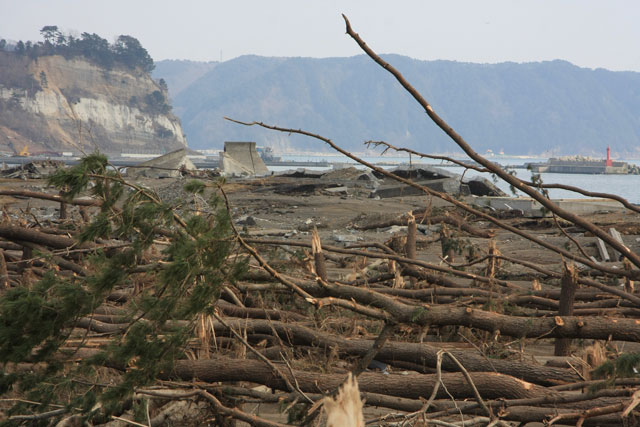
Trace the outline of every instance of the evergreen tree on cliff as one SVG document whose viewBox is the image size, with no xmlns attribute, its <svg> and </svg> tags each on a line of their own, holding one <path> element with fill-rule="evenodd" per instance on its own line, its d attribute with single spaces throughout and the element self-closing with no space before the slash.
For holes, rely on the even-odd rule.
<svg viewBox="0 0 640 427">
<path fill-rule="evenodd" d="M 113 48 L 119 60 L 119 61 L 132 68 L 138 66 L 145 71 L 150 73 L 154 68 L 154 63 L 147 51 L 136 38 L 126 35 L 120 35 L 114 44 Z"/>
<path fill-rule="evenodd" d="M 55 54 L 59 54 L 68 57 L 81 56 L 88 60 L 106 68 L 110 68 L 115 64 L 120 64 L 130 68 L 140 68 L 145 72 L 150 73 L 155 67 L 154 62 L 147 51 L 136 38 L 129 35 L 120 35 L 112 45 L 105 39 L 94 33 L 83 32 L 79 38 L 63 34 L 56 25 L 43 26 L 40 33 L 45 41 L 36 43 L 19 41 L 15 48 L 15 53 L 22 54 L 28 53 L 33 57 Z"/>
</svg>

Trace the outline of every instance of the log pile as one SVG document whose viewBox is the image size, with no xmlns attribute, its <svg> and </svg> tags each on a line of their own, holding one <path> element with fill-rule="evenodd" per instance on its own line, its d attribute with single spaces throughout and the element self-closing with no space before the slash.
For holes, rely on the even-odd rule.
<svg viewBox="0 0 640 427">
<path fill-rule="evenodd" d="M 248 261 L 249 271 L 238 283 L 226 285 L 211 315 L 202 317 L 180 359 L 160 374 L 155 387 L 138 387 L 136 397 L 154 402 L 150 417 L 166 420 L 185 415 L 185 408 L 175 404 L 186 399 L 201 408 L 188 416 L 208 416 L 244 420 L 257 425 L 282 425 L 245 412 L 250 402 L 286 403 L 284 411 L 309 424 L 318 420 L 318 406 L 325 396 L 335 396 L 350 372 L 357 376 L 367 423 L 425 425 L 431 421 L 456 425 L 464 418 L 480 425 L 538 421 L 559 425 L 635 425 L 638 378 L 619 378 L 615 385 L 595 391 L 591 372 L 629 342 L 640 342 L 640 308 L 635 300 L 639 296 L 598 280 L 582 276 L 573 263 L 559 261 L 556 266 L 519 265 L 536 277 L 528 286 L 509 278 L 518 262 L 503 255 L 495 238 L 496 230 L 478 235 L 471 220 L 455 230 L 458 237 L 465 235 L 486 243 L 486 250 L 469 265 L 447 263 L 433 264 L 420 260 L 423 249 L 415 249 L 416 230 L 410 226 L 400 253 L 380 243 L 360 244 L 355 248 L 325 245 L 315 230 L 308 241 L 250 239 L 236 233 L 235 238 L 244 251 L 233 255 Z M 81 208 L 99 209 L 100 203 L 83 203 L 68 209 L 70 218 L 46 222 L 4 221 L 0 226 L 2 289 L 31 286 L 49 270 L 63 276 L 92 274 L 87 260 L 95 250 L 115 251 L 132 243 L 124 240 L 79 243 L 75 237 L 81 230 Z M 159 267 L 162 257 L 149 254 L 130 275 L 137 286 L 114 289 L 92 314 L 77 319 L 64 348 L 76 350 L 71 358 L 59 356 L 68 363 L 92 355 L 130 327 L 127 312 L 144 291 L 144 275 Z M 283 247 L 298 247 L 307 259 L 281 272 L 270 264 Z M 382 261 L 383 267 L 346 281 L 342 273 Z M 451 225 L 450 216 L 464 214 L 452 212 L 430 218 Z M 126 371 L 127 367 L 106 364 L 113 372 Z M 33 200 L 49 198 L 41 193 L 29 193 Z M 421 217 L 408 213 L 409 224 Z M 339 255 L 350 255 L 348 265 Z M 119 417 L 132 418 L 126 410 Z"/>
<path fill-rule="evenodd" d="M 323 401 L 329 410 L 359 386 L 365 425 L 413 425 L 417 426 L 520 425 L 535 422 L 548 425 L 609 426 L 639 425 L 640 380 L 633 370 L 640 361 L 632 346 L 640 341 L 640 296 L 632 284 L 640 275 L 640 256 L 594 223 L 559 208 L 544 195 L 544 184 L 532 187 L 477 155 L 394 68 L 374 53 L 347 24 L 347 32 L 371 58 L 390 72 L 435 121 L 476 163 L 538 200 L 554 217 L 544 232 L 528 230 L 517 218 L 506 218 L 389 173 L 341 149 L 328 139 L 303 131 L 256 123 L 247 124 L 318 139 L 375 171 L 447 203 L 448 208 L 436 213 L 428 206 L 378 225 L 407 224 L 407 232 L 388 241 L 381 237 L 349 246 L 329 245 L 314 228 L 310 235 L 278 240 L 251 238 L 231 223 L 193 220 L 208 215 L 206 206 L 161 206 L 153 192 L 132 184 L 128 203 L 109 199 L 126 185 L 95 158 L 88 162 L 89 175 L 72 174 L 67 186 L 51 192 L 1 190 L 2 195 L 60 203 L 60 219 L 46 219 L 4 206 L 0 235 L 0 357 L 3 364 L 2 418 L 15 424 L 100 425 L 233 425 L 237 420 L 256 426 L 321 425 Z M 624 259 L 623 263 L 595 261 L 575 237 L 566 232 L 572 226 L 613 247 Z M 39 329 L 12 323 L 12 309 L 19 298 L 29 303 L 34 318 L 49 320 Z M 524 260 L 508 252 L 508 239 L 519 239 L 536 248 L 551 262 Z M 191 191 L 219 193 L 228 216 L 233 217 L 233 206 L 223 184 L 190 182 Z M 69 190 L 71 183 L 93 180 L 90 200 Z M 75 284 L 82 298 L 47 302 Z M 59 382 L 38 385 L 34 379 L 62 366 L 64 375 L 46 378 Z M 425 225 L 438 227 L 437 238 L 421 240 L 417 230 Z M 48 391 L 41 401 L 25 391 L 28 386 Z M 99 368 L 91 373 L 77 368 L 87 361 Z M 3 386 L 21 374 L 24 386 Z M 173 288 L 161 284 L 178 276 L 184 278 Z M 214 293 L 207 293 L 207 281 L 219 281 Z M 185 253 L 206 254 L 201 258 L 179 258 Z M 196 211 L 187 221 L 178 211 Z M 116 260 L 123 269 L 103 268 Z M 206 233 L 220 226 L 216 239 Z M 437 263 L 425 253 L 440 253 Z M 329 424 L 340 423 L 329 413 Z"/>
</svg>

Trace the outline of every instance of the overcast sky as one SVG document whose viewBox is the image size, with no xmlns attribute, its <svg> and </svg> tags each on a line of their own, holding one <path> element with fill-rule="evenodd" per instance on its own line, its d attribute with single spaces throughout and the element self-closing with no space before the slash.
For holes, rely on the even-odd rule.
<svg viewBox="0 0 640 427">
<path fill-rule="evenodd" d="M 154 59 L 227 60 L 242 55 L 330 57 L 361 54 L 353 41 L 345 35 L 341 12 L 348 16 L 355 30 L 379 53 L 397 53 L 424 60 L 445 59 L 468 62 L 491 63 L 507 61 L 522 62 L 563 59 L 584 67 L 640 71 L 640 0 L 415 0 L 347 0 L 229 0 L 225 1 L 167 0 L 0 0 L 1 19 L 0 37 L 13 40 L 41 40 L 39 30 L 46 25 L 56 25 L 66 33 L 96 33 L 110 41 L 123 33 L 138 38 Z"/>
</svg>

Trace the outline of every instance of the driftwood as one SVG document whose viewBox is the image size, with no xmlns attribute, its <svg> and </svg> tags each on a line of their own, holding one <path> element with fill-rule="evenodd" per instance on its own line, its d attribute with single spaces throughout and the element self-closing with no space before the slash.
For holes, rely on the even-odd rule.
<svg viewBox="0 0 640 427">
<path fill-rule="evenodd" d="M 470 224 L 455 214 L 439 215 L 430 216 L 425 214 L 425 210 L 418 210 L 413 212 L 414 219 L 417 224 L 427 224 L 432 225 L 444 223 L 450 225 L 474 236 L 485 238 L 491 238 L 495 233 L 492 231 L 482 230 Z M 359 230 L 367 230 L 390 227 L 394 225 L 403 226 L 408 226 L 410 219 L 408 216 L 404 215 L 401 217 L 381 222 L 369 223 L 365 225 L 357 225 L 353 227 Z"/>
<path fill-rule="evenodd" d="M 274 374 L 270 367 L 259 361 L 216 357 L 208 360 L 178 361 L 173 371 L 165 374 L 168 379 L 173 376 L 185 381 L 198 380 L 208 382 L 224 382 L 243 381 L 251 377 L 253 382 L 281 390 L 288 390 L 282 378 Z M 432 392 L 437 380 L 436 375 L 413 374 L 409 376 L 386 375 L 378 373 L 363 372 L 358 378 L 360 389 L 366 392 L 378 392 L 384 389 L 384 394 L 415 399 L 422 397 L 427 398 Z M 544 395 L 553 395 L 558 393 L 505 375 L 493 373 L 471 373 L 474 384 L 485 398 L 500 397 L 514 398 L 537 397 Z M 324 393 L 337 389 L 347 376 L 343 374 L 323 374 L 296 370 L 290 371 L 282 370 L 291 382 L 296 382 L 304 392 Z M 462 398 L 472 398 L 475 394 L 461 373 L 447 373 L 442 375 L 442 379 L 450 393 Z M 443 389 L 437 396 L 441 398 L 448 397 Z"/>
<path fill-rule="evenodd" d="M 249 333 L 262 333 L 266 334 L 277 333 L 281 340 L 293 346 L 302 345 L 308 345 L 327 350 L 334 349 L 343 354 L 358 355 L 364 355 L 374 342 L 367 340 L 346 339 L 341 337 L 320 332 L 304 326 L 273 321 L 256 320 L 248 321 L 227 321 L 229 325 L 238 329 L 242 328 Z M 476 371 L 497 372 L 523 379 L 529 382 L 545 385 L 579 381 L 580 377 L 573 371 L 506 360 L 494 359 L 489 359 L 468 350 L 449 350 L 469 371 Z M 424 343 L 406 343 L 386 341 L 382 347 L 377 351 L 376 359 L 392 364 L 396 361 L 404 361 L 434 368 L 436 367 L 438 348 Z M 453 371 L 457 370 L 456 365 L 449 359 L 443 361 L 443 369 Z M 229 331 L 226 327 L 216 324 L 216 333 L 221 334 Z"/>
<path fill-rule="evenodd" d="M 2 189 L 0 191 L 0 195 L 18 197 L 23 197 L 43 200 L 47 200 L 81 206 L 99 206 L 102 204 L 99 200 L 83 198 L 77 199 L 67 200 L 61 195 L 55 195 L 47 193 L 24 190 L 18 190 Z"/>
<path fill-rule="evenodd" d="M 191 338 L 186 346 L 197 355 L 206 348 L 210 359 L 177 359 L 174 370 L 163 374 L 166 380 L 259 384 L 286 393 L 275 395 L 292 403 L 307 398 L 318 401 L 336 391 L 349 372 L 326 361 L 326 372 L 305 368 L 304 358 L 341 360 L 358 375 L 358 381 L 367 405 L 378 405 L 402 411 L 419 412 L 429 398 L 431 403 L 426 415 L 443 413 L 445 417 L 456 417 L 455 408 L 488 424 L 487 408 L 503 420 L 540 421 L 558 417 L 557 423 L 574 423 L 587 413 L 582 425 L 613 425 L 623 419 L 620 399 L 630 399 L 630 393 L 616 395 L 617 400 L 604 394 L 582 400 L 566 401 L 574 395 L 553 386 L 581 384 L 582 372 L 562 358 L 565 367 L 548 366 L 520 360 L 487 357 L 470 344 L 463 349 L 403 339 L 396 334 L 404 325 L 433 332 L 450 328 L 460 331 L 468 330 L 517 340 L 588 339 L 639 341 L 640 335 L 638 298 L 630 286 L 628 292 L 590 277 L 574 277 L 571 283 L 591 286 L 573 289 L 574 297 L 566 297 L 566 288 L 527 289 L 508 280 L 495 278 L 500 261 L 508 259 L 495 247 L 466 270 L 420 261 L 420 248 L 411 248 L 411 229 L 402 256 L 375 242 L 366 243 L 367 250 L 326 245 L 316 233 L 311 243 L 244 238 L 245 249 L 256 259 L 241 282 L 226 286 L 215 306 L 220 320 L 210 320 L 211 343 Z M 39 276 L 52 264 L 62 273 L 86 274 L 85 256 L 100 245 L 93 243 L 78 245 L 74 230 L 58 229 L 54 226 L 34 228 L 5 223 L 0 230 L 9 286 L 20 286 L 28 271 Z M 70 345 L 72 357 L 64 356 L 61 360 L 77 361 L 94 353 L 109 341 L 92 336 L 96 333 L 117 336 L 130 329 L 132 318 L 128 308 L 142 290 L 132 286 L 112 291 L 104 304 L 88 317 L 80 317 L 73 323 L 75 343 L 86 341 L 90 348 L 77 349 Z M 286 244 L 311 249 L 313 269 L 279 273 L 252 244 L 277 246 Z M 347 263 L 376 260 L 383 265 L 392 261 L 404 265 L 394 272 L 385 270 L 368 279 L 338 279 L 324 263 L 325 252 L 348 255 Z M 250 415 L 225 401 L 229 394 L 222 388 L 214 393 L 192 395 L 233 418 L 249 420 Z M 375 324 L 378 335 L 353 338 L 337 331 L 351 323 L 355 324 Z M 309 304 L 315 314 L 328 310 L 337 314 L 336 325 L 319 328 L 308 312 Z M 163 265 L 150 258 L 130 270 L 136 276 L 163 269 Z M 563 274 L 528 263 L 541 277 L 557 281 Z M 516 315 L 486 308 L 495 301 L 520 309 Z M 394 288 L 398 275 L 416 279 L 411 289 Z M 291 302 L 287 308 L 265 301 L 275 293 Z M 365 370 L 368 365 L 387 364 L 391 375 Z M 236 359 L 231 356 L 236 349 L 254 347 L 246 358 Z M 252 419 L 255 425 L 280 425 L 259 418 Z M 265 402 L 274 401 L 265 395 L 255 394 L 253 398 Z M 573 315 L 561 307 L 573 300 Z M 185 322 L 176 318 L 168 324 L 187 326 Z M 111 247 L 126 246 L 127 242 L 110 242 Z M 144 312 L 136 312 L 134 317 L 144 322 Z M 165 239 L 172 234 L 167 229 L 160 234 Z M 23 276 L 12 274 L 22 268 Z M 123 371 L 123 366 L 108 365 Z"/>
<path fill-rule="evenodd" d="M 393 68 L 367 47 L 347 22 L 347 31 L 373 60 L 387 69 L 430 116 L 478 165 L 471 168 L 489 171 L 537 199 L 564 223 L 548 221 L 544 233 L 555 233 L 555 242 L 510 220 L 392 174 L 341 149 L 328 139 L 305 131 L 257 123 L 247 123 L 320 140 L 389 179 L 395 179 L 454 206 L 444 214 L 432 215 L 429 207 L 390 221 L 361 227 L 359 231 L 395 224 L 407 225 L 407 235 L 389 245 L 369 232 L 363 241 L 346 247 L 328 244 L 317 231 L 280 240 L 251 238 L 234 229 L 228 238 L 235 247 L 228 259 L 248 266 L 248 272 L 240 279 L 222 271 L 225 278 L 207 308 L 188 321 L 178 315 L 162 321 L 167 328 L 181 327 L 187 336 L 171 360 L 176 363 L 148 388 L 137 387 L 133 398 L 173 402 L 150 407 L 147 424 L 167 419 L 171 412 L 185 409 L 174 402 L 191 400 L 210 411 L 206 422 L 222 424 L 232 418 L 255 425 L 278 426 L 283 424 L 252 415 L 246 403 L 288 405 L 286 410 L 303 406 L 298 424 L 311 425 L 321 411 L 316 406 L 333 398 L 349 374 L 356 378 L 365 402 L 364 413 L 367 424 L 419 425 L 429 420 L 451 426 L 463 419 L 479 425 L 499 425 L 505 421 L 593 425 L 636 425 L 637 378 L 620 378 L 610 388 L 591 394 L 578 391 L 599 384 L 589 379 L 593 368 L 611 357 L 620 341 L 640 342 L 640 297 L 632 283 L 640 277 L 639 256 L 595 225 L 558 208 L 531 185 L 505 173 L 479 155 L 433 111 L 433 107 Z M 165 290 L 152 283 L 172 261 L 162 252 L 187 224 L 173 211 L 175 222 L 153 231 L 153 245 L 125 269 L 126 279 L 108 290 L 93 312 L 79 314 L 63 326 L 65 343 L 53 361 L 71 366 L 127 337 L 135 324 L 153 324 L 142 298 L 162 296 Z M 77 243 L 82 224 L 45 222 L 30 214 L 0 224 L 0 297 L 12 288 L 34 289 L 34 283 L 50 269 L 61 279 L 82 281 L 100 272 L 89 256 L 98 249 L 104 249 L 109 260 L 133 243 L 120 235 L 108 241 Z M 567 231 L 567 226 L 590 233 L 613 247 L 627 259 L 623 264 L 596 263 Z M 558 258 L 544 265 L 509 254 L 501 245 L 513 235 Z M 0 193 L 81 206 L 85 223 L 102 202 L 23 191 Z M 62 407 L 12 415 L 14 421 L 59 420 L 70 423 L 74 416 L 63 398 Z M 100 359 L 114 376 L 137 369 L 136 358 L 128 361 Z M 544 365 L 527 352 L 528 345 L 550 348 L 556 339 L 557 358 L 546 352 L 551 364 Z M 442 224 L 442 239 L 419 240 L 417 224 Z M 479 253 L 459 258 L 458 231 L 465 232 Z M 48 368 L 34 358 L 6 369 L 32 373 Z M 368 410 L 372 404 L 403 412 L 373 415 Z M 230 214 L 235 212 L 223 185 L 219 190 Z M 120 420 L 134 420 L 130 411 L 117 415 Z M 434 248 L 444 243 L 442 257 Z M 606 352 L 605 341 L 614 351 Z"/>
<path fill-rule="evenodd" d="M 54 235 L 23 227 L 10 225 L 0 225 L 0 237 L 13 242 L 28 242 L 37 244 L 56 249 L 61 249 L 76 248 L 83 249 L 95 247 L 95 244 L 87 242 L 79 244 L 77 241 L 71 238 Z"/>
</svg>

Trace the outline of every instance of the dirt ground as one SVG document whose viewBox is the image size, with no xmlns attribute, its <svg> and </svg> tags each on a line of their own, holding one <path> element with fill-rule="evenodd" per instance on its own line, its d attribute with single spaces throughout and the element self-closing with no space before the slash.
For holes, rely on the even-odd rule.
<svg viewBox="0 0 640 427">
<path fill-rule="evenodd" d="M 434 214 L 446 210 L 455 210 L 450 204 L 434 197 L 424 196 L 397 197 L 377 200 L 369 198 L 365 195 L 332 195 L 321 191 L 308 194 L 288 195 L 256 190 L 257 185 L 235 184 L 229 193 L 236 219 L 251 216 L 255 221 L 255 225 L 246 226 L 248 233 L 253 236 L 284 237 L 293 241 L 310 241 L 310 228 L 316 226 L 322 239 L 330 244 L 351 243 L 366 241 L 386 242 L 394 235 L 406 232 L 406 227 L 389 227 L 364 231 L 356 230 L 356 226 L 389 220 L 411 211 L 431 207 Z M 458 210 L 468 223 L 475 225 L 478 229 L 495 231 L 495 239 L 501 252 L 520 259 L 551 266 L 558 265 L 558 256 L 484 220 L 478 220 Z M 625 244 L 633 251 L 640 251 L 640 215 L 626 210 L 620 209 L 597 212 L 582 217 L 606 229 L 614 227 L 621 233 Z M 552 217 L 539 218 L 513 217 L 502 219 L 505 223 L 526 231 L 554 244 L 563 246 L 570 240 L 558 230 Z M 569 227 L 564 231 L 579 242 L 590 256 L 598 257 L 595 238 L 574 227 Z M 442 254 L 440 244 L 433 244 L 419 250 L 419 258 L 431 262 L 441 262 Z M 461 237 L 480 247 L 486 244 L 486 239 L 475 238 L 461 233 Z M 424 240 L 437 235 L 440 225 L 430 225 L 426 234 L 421 236 Z M 416 220 L 429 225 L 429 215 Z M 559 219 L 561 225 L 567 225 L 563 220 Z"/>
</svg>

